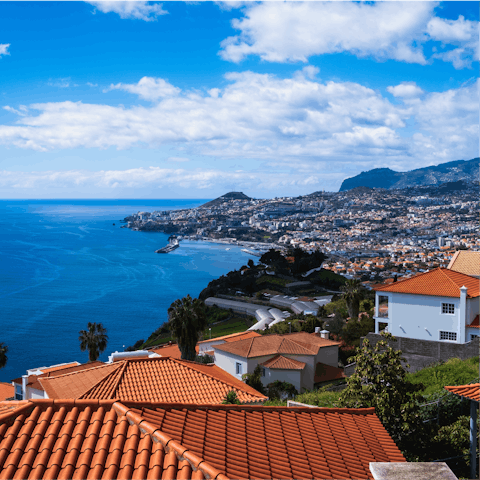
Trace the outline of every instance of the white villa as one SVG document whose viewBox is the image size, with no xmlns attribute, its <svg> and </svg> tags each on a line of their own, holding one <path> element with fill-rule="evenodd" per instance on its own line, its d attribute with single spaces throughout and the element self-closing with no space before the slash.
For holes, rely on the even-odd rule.
<svg viewBox="0 0 480 480">
<path fill-rule="evenodd" d="M 297 391 L 301 392 L 307 389 L 313 389 L 315 383 L 326 381 L 342 376 L 343 372 L 338 366 L 338 347 L 340 343 L 316 335 L 303 332 L 298 332 L 284 335 L 269 335 L 253 337 L 238 341 L 213 346 L 215 353 L 215 364 L 224 370 L 240 379 L 244 373 L 252 373 L 259 363 L 262 368 L 262 382 L 265 386 L 277 380 L 288 382 L 294 385 Z"/>
<path fill-rule="evenodd" d="M 479 336 L 479 309 L 480 283 L 478 278 L 445 268 L 439 268 L 401 281 L 374 288 L 376 292 L 375 311 L 375 334 L 379 332 L 383 323 L 394 336 L 425 340 L 430 340 L 461 343 L 466 343 Z"/>
</svg>

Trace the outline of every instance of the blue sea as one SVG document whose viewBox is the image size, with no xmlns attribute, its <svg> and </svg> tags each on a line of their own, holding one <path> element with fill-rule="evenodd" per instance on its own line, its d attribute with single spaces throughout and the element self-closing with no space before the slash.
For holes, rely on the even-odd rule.
<svg viewBox="0 0 480 480">
<path fill-rule="evenodd" d="M 167 310 L 173 301 L 188 294 L 196 297 L 211 280 L 247 263 L 249 256 L 236 246 L 227 251 L 225 246 L 206 242 L 182 241 L 180 248 L 169 254 L 154 254 L 155 250 L 167 244 L 168 234 L 140 232 L 121 227 L 120 220 L 137 211 L 170 210 L 195 207 L 204 204 L 204 200 L 44 200 L 0 201 L 0 341 L 9 347 L 7 367 L 0 369 L 0 381 L 8 381 L 26 373 L 27 369 L 72 361 L 87 362 L 89 353 L 79 351 L 79 330 L 86 329 L 88 322 L 100 322 L 107 329 L 109 338 L 107 350 L 99 359 L 105 361 L 111 352 L 120 351 L 140 339 L 147 339 L 152 332 L 167 320 Z"/>
</svg>

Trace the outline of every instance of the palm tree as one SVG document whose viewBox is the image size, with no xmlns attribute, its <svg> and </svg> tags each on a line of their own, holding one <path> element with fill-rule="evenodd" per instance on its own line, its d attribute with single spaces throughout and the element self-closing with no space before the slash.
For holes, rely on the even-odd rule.
<svg viewBox="0 0 480 480">
<path fill-rule="evenodd" d="M 181 352 L 181 359 L 194 360 L 196 354 L 195 347 L 200 335 L 207 326 L 207 320 L 205 306 L 204 302 L 198 299 L 193 299 L 189 294 L 182 299 L 178 299 L 172 303 L 168 310 L 169 320 L 168 324 L 173 337 L 177 340 L 178 346 Z"/>
<path fill-rule="evenodd" d="M 5 342 L 0 342 L 0 369 L 6 366 L 6 365 L 8 358 L 6 354 L 7 354 L 8 350 L 8 346 L 3 343 Z"/>
<path fill-rule="evenodd" d="M 94 323 L 88 322 L 88 330 L 81 330 L 79 333 L 80 348 L 82 352 L 88 349 L 89 353 L 89 361 L 93 361 L 97 360 L 100 354 L 106 349 L 108 340 L 107 331 L 101 323 Z"/>
<path fill-rule="evenodd" d="M 363 297 L 363 286 L 360 280 L 355 278 L 353 279 L 347 279 L 345 283 L 341 288 L 343 292 L 342 296 L 345 300 L 347 305 L 349 316 L 353 319 L 358 319 L 359 310 L 360 306 L 360 301 Z"/>
</svg>

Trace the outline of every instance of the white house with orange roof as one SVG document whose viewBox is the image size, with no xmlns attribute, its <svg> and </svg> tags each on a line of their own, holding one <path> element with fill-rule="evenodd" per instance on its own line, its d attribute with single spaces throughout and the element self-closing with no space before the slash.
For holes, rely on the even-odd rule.
<svg viewBox="0 0 480 480">
<path fill-rule="evenodd" d="M 293 384 L 298 391 L 310 390 L 314 388 L 315 383 L 331 380 L 342 372 L 338 367 L 338 347 L 340 343 L 305 332 L 297 332 L 292 334 L 280 335 L 273 334 L 260 336 L 213 346 L 215 353 L 215 364 L 224 370 L 240 379 L 244 373 L 252 373 L 259 364 L 262 368 L 262 374 L 261 379 L 264 386 L 278 380 Z"/>
<path fill-rule="evenodd" d="M 478 278 L 451 270 L 443 268 L 438 268 L 428 272 L 416 275 L 408 279 L 373 288 L 376 292 L 375 311 L 375 333 L 379 333 L 381 323 L 386 324 L 388 331 L 395 336 L 424 340 L 430 340 L 461 343 L 466 343 L 479 336 L 479 309 L 480 283 Z"/>
</svg>

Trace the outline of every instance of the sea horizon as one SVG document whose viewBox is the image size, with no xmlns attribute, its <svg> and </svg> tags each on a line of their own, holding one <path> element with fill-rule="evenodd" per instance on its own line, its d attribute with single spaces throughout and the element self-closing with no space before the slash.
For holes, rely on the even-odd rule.
<svg viewBox="0 0 480 480">
<path fill-rule="evenodd" d="M 74 361 L 84 362 L 88 361 L 88 352 L 80 352 L 77 332 L 87 328 L 87 322 L 101 322 L 107 329 L 109 338 L 108 347 L 99 359 L 105 361 L 111 352 L 120 351 L 141 339 L 146 340 L 151 333 L 167 320 L 167 309 L 173 301 L 188 294 L 195 297 L 207 286 L 209 281 L 245 264 L 250 257 L 238 247 L 230 246 L 228 252 L 225 246 L 209 242 L 182 241 L 180 248 L 166 255 L 154 254 L 155 250 L 167 244 L 169 235 L 157 232 L 141 232 L 123 228 L 120 221 L 127 216 L 147 208 L 169 209 L 192 208 L 206 201 L 202 199 L 136 199 L 98 200 L 70 199 L 0 200 L 0 295 L 2 306 L 0 341 L 9 347 L 7 367 L 0 369 L 0 381 L 8 381 L 25 374 L 27 369 Z"/>
</svg>

